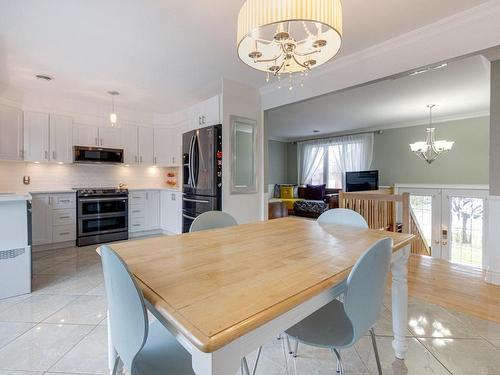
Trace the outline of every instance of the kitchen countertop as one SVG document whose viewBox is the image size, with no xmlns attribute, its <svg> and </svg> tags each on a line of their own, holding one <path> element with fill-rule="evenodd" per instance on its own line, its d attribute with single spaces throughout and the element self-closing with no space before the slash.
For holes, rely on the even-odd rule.
<svg viewBox="0 0 500 375">
<path fill-rule="evenodd" d="M 28 192 L 31 194 L 58 194 L 71 193 L 75 193 L 75 190 L 71 189 L 56 189 L 52 190 L 36 190 Z M 177 188 L 128 188 L 129 191 L 167 191 L 178 192 L 182 192 L 182 190 Z"/>
<path fill-rule="evenodd" d="M 0 193 L 0 203 L 4 202 L 21 201 L 27 201 L 32 199 L 31 195 L 28 193 L 5 192 L 4 192 Z"/>
</svg>

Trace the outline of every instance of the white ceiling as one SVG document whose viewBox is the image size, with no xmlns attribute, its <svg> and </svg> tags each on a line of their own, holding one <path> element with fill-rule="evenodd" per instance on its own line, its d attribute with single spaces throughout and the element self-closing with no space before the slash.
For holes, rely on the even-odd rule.
<svg viewBox="0 0 500 375">
<path fill-rule="evenodd" d="M 263 75 L 238 61 L 235 48 L 237 14 L 244 0 L 185 0 L 181 1 L 165 0 L 0 0 L 0 92 L 12 88 L 22 94 L 28 91 L 43 94 L 56 92 L 70 98 L 98 101 L 109 100 L 105 93 L 108 89 L 121 91 L 118 104 L 138 111 L 169 113 L 186 107 L 199 100 L 218 92 L 221 76 L 257 87 L 265 85 Z M 487 0 L 379 0 L 375 1 L 357 0 L 344 0 L 344 40 L 341 55 L 346 55 L 480 4 Z M 48 73 L 56 79 L 48 85 L 33 79 L 36 73 Z"/>
<path fill-rule="evenodd" d="M 378 129 L 412 125 L 425 123 L 428 119 L 427 104 L 437 104 L 434 113 L 436 120 L 469 117 L 488 114 L 490 99 L 490 62 L 481 56 L 474 56 L 465 59 L 452 62 L 443 68 L 417 75 L 392 78 L 364 86 L 322 96 L 267 111 L 268 134 L 270 138 L 292 140 L 308 138 L 329 134 L 371 128 Z M 313 133 L 317 129 L 321 133 Z"/>
</svg>

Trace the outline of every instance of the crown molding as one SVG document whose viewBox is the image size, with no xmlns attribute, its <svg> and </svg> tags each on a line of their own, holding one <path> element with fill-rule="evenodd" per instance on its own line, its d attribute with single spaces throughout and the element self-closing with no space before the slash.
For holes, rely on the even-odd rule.
<svg viewBox="0 0 500 375">
<path fill-rule="evenodd" d="M 260 88 L 263 99 L 263 109 L 269 109 L 304 100 L 318 96 L 389 77 L 395 74 L 402 74 L 419 68 L 454 59 L 500 45 L 500 2 L 496 0 L 491 0 L 483 4 L 448 17 L 354 53 L 340 58 L 327 65 L 311 71 L 304 87 L 296 90 L 291 91 L 278 89 L 278 84 L 274 83 Z M 278 90 L 284 93 L 277 100 L 275 94 Z"/>
</svg>

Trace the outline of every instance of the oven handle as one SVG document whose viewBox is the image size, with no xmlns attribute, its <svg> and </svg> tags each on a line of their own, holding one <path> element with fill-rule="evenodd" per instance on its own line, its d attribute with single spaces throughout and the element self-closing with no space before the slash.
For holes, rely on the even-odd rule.
<svg viewBox="0 0 500 375">
<path fill-rule="evenodd" d="M 78 219 L 86 220 L 111 218 L 120 217 L 126 217 L 127 215 L 127 211 L 121 211 L 117 212 L 106 213 L 90 214 L 79 214 Z"/>
<path fill-rule="evenodd" d="M 189 202 L 200 203 L 211 203 L 207 200 L 200 200 L 187 198 L 183 197 L 183 201 Z"/>
<path fill-rule="evenodd" d="M 191 220 L 195 220 L 196 218 L 185 214 L 183 213 L 182 215 L 183 217 Z"/>
<path fill-rule="evenodd" d="M 79 202 L 85 203 L 90 202 L 112 201 L 128 201 L 128 198 L 126 197 L 116 197 L 114 198 L 78 198 Z"/>
</svg>

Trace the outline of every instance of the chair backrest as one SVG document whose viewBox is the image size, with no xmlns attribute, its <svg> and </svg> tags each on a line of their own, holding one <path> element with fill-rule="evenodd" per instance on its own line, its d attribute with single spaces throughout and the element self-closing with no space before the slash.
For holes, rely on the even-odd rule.
<svg viewBox="0 0 500 375">
<path fill-rule="evenodd" d="M 237 225 L 236 220 L 229 214 L 224 212 L 218 211 L 210 211 L 203 213 L 195 218 L 190 227 L 190 232 L 194 232 L 199 231 L 211 229 L 227 227 Z"/>
<path fill-rule="evenodd" d="M 353 329 L 353 343 L 357 342 L 359 338 L 367 332 L 377 321 L 383 304 L 384 294 L 392 253 L 392 247 L 393 241 L 388 237 L 377 242 L 368 249 L 358 260 L 354 266 L 347 280 L 346 291 L 344 295 L 344 309 L 351 322 Z"/>
<path fill-rule="evenodd" d="M 146 341 L 148 333 L 148 319 L 143 297 L 142 293 L 137 286 L 134 279 L 123 260 L 111 249 L 107 246 L 101 246 L 101 258 L 103 269 L 109 316 L 108 324 L 110 328 L 113 344 L 119 356 L 128 370 L 132 371 L 135 357 L 143 347 Z"/>
<path fill-rule="evenodd" d="M 349 209 L 341 208 L 337 208 L 335 209 L 331 209 L 326 211 L 319 216 L 317 220 L 320 223 L 329 224 L 333 224 L 349 226 L 360 228 L 368 228 L 368 225 L 366 221 L 360 214 L 355 211 Z"/>
</svg>

